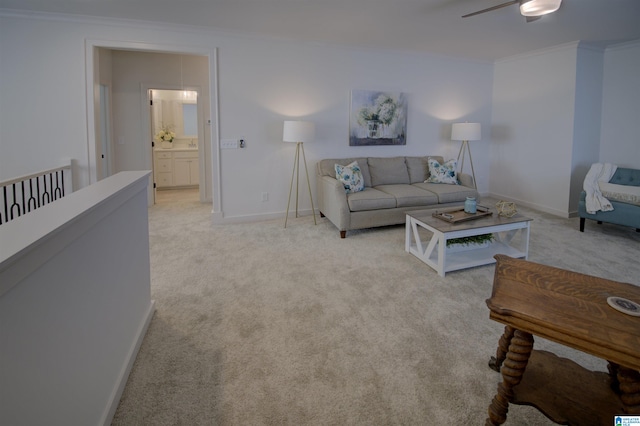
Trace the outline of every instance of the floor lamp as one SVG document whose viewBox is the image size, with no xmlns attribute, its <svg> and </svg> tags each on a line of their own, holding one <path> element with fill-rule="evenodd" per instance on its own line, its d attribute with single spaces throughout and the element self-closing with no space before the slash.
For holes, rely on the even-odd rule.
<svg viewBox="0 0 640 426">
<path fill-rule="evenodd" d="M 288 200 L 285 219 L 285 223 L 284 227 L 286 228 L 293 186 L 294 178 L 296 182 L 296 217 L 298 217 L 298 195 L 300 164 L 300 153 L 302 153 L 306 176 L 307 184 L 309 192 L 314 222 L 317 225 L 309 177 L 303 143 L 313 141 L 315 130 L 314 123 L 302 121 L 285 121 L 283 128 L 283 142 L 296 142 L 296 150 Z"/>
<path fill-rule="evenodd" d="M 476 179 L 470 149 L 468 143 L 470 141 L 481 139 L 481 123 L 454 123 L 452 126 L 451 140 L 458 141 L 462 141 L 457 161 L 461 173 L 463 170 L 464 165 L 465 147 L 469 156 L 474 184 L 474 188 L 477 189 Z M 462 163 L 460 160 L 462 155 Z"/>
</svg>

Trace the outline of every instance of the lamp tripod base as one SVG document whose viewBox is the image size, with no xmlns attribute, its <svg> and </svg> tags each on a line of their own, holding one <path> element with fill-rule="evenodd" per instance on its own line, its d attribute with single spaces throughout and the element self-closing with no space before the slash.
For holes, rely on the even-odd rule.
<svg viewBox="0 0 640 426">
<path fill-rule="evenodd" d="M 284 227 L 286 228 L 288 219 L 294 180 L 296 181 L 296 192 L 295 211 L 296 219 L 298 216 L 299 182 L 300 162 L 299 163 L 300 153 L 302 153 L 308 189 L 311 202 L 312 212 L 314 220 L 314 225 L 317 225 L 314 205 L 312 195 L 306 159 L 303 144 L 303 142 L 296 142 L 296 151 L 294 159 L 294 163 L 287 206 L 286 211 Z"/>
<path fill-rule="evenodd" d="M 457 163 L 459 167 L 459 172 L 462 173 L 464 165 L 465 153 L 465 146 L 468 154 L 471 166 L 473 181 L 474 187 L 477 191 L 477 185 L 476 180 L 473 163 L 472 159 L 469 145 L 467 140 L 463 140 L 459 152 L 458 156 Z M 462 156 L 462 162 L 459 161 Z"/>
</svg>

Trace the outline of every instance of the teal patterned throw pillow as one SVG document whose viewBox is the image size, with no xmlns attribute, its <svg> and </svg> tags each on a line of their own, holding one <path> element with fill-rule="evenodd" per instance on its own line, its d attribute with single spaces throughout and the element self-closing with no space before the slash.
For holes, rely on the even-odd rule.
<svg viewBox="0 0 640 426">
<path fill-rule="evenodd" d="M 430 176 L 424 183 L 436 183 L 453 184 L 458 185 L 459 183 L 457 177 L 457 160 L 451 160 L 447 161 L 443 164 L 440 164 L 436 159 L 428 158 L 428 165 Z"/>
<path fill-rule="evenodd" d="M 355 161 L 346 166 L 335 164 L 336 178 L 338 180 L 343 184 L 346 193 L 355 193 L 364 190 L 364 181 L 363 176 L 357 161 Z"/>
</svg>

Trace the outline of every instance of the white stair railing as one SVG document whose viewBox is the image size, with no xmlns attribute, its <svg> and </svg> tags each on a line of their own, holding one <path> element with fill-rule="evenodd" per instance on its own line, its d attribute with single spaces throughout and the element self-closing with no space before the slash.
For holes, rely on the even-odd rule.
<svg viewBox="0 0 640 426">
<path fill-rule="evenodd" d="M 66 165 L 5 181 L 0 182 L 0 225 L 8 222 L 58 199 L 73 191 L 72 161 Z"/>
</svg>

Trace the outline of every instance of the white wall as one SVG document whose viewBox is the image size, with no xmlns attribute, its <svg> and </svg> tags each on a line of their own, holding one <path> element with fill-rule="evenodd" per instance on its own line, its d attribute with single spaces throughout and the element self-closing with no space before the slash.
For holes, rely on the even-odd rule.
<svg viewBox="0 0 640 426">
<path fill-rule="evenodd" d="M 577 49 L 577 42 L 547 50 L 496 61 L 494 73 L 493 108 L 493 124 L 494 136 L 491 148 L 491 166 L 490 187 L 493 194 L 500 198 L 506 198 L 544 211 L 563 216 L 567 215 L 570 190 L 571 168 L 574 132 Z"/>
<path fill-rule="evenodd" d="M 604 52 L 600 49 L 591 48 L 581 43 L 577 50 L 575 103 L 574 108 L 573 139 L 571 167 L 570 189 L 567 200 L 567 208 L 570 216 L 577 213 L 580 194 L 583 188 L 584 179 L 591 165 L 598 161 L 598 155 L 600 143 L 602 99 L 603 63 Z"/>
<path fill-rule="evenodd" d="M 640 115 L 640 40 L 633 43 L 619 45 L 606 50 L 604 62 L 604 73 L 601 142 L 599 156 L 601 162 L 609 162 L 624 167 L 640 169 Z"/>
<path fill-rule="evenodd" d="M 490 187 L 492 194 L 561 216 L 571 216 L 575 214 L 584 178 L 592 163 L 605 161 L 628 167 L 640 168 L 640 144 L 636 135 L 640 130 L 640 117 L 638 76 L 640 72 L 640 42 L 613 46 L 605 50 L 581 42 L 496 61 L 494 75 L 493 116 L 493 134 Z"/>
<path fill-rule="evenodd" d="M 249 147 L 244 150 L 225 150 L 221 152 L 223 176 L 238 176 L 233 179 L 223 179 L 223 197 L 226 215 L 241 215 L 255 211 L 281 212 L 285 207 L 294 152 L 292 144 L 282 144 L 282 120 L 289 118 L 303 118 L 316 122 L 316 142 L 304 145 L 310 167 L 317 159 L 362 155 L 378 156 L 440 154 L 448 158 L 458 154 L 459 143 L 450 142 L 449 123 L 460 119 L 489 123 L 490 114 L 491 79 L 492 65 L 482 63 L 471 63 L 437 57 L 349 49 L 267 41 L 260 41 L 236 46 L 232 49 L 220 48 L 220 130 L 222 138 L 244 137 Z M 409 101 L 407 145 L 402 147 L 348 147 L 348 132 L 350 93 L 351 89 L 381 89 L 407 92 Z M 477 170 L 486 171 L 489 157 L 481 151 L 490 143 L 488 139 L 479 142 L 474 152 Z M 478 175 L 480 189 L 487 189 L 486 172 Z M 269 204 L 259 202 L 261 192 L 270 192 Z M 238 199 L 239 192 L 246 196 Z"/>
<path fill-rule="evenodd" d="M 108 20 L 84 20 L 38 15 L 26 16 L 3 13 L 0 22 L 0 180 L 47 168 L 67 158 L 76 158 L 80 166 L 79 184 L 89 184 L 88 112 L 85 76 L 85 46 L 92 43 L 112 48 L 191 53 L 215 58 L 218 48 L 218 66 L 209 68 L 211 121 L 216 126 L 216 89 L 219 93 L 219 129 L 212 128 L 211 170 L 206 180 L 212 184 L 215 216 L 229 221 L 283 216 L 295 148 L 281 142 L 282 122 L 293 117 L 315 121 L 318 141 L 305 147 L 310 168 L 320 158 L 360 155 L 382 156 L 432 154 L 455 157 L 460 144 L 449 141 L 450 123 L 462 120 L 483 123 L 483 139 L 471 144 L 480 192 L 507 198 L 562 216 L 568 215 L 584 169 L 596 150 L 594 135 L 602 134 L 598 159 L 639 168 L 637 135 L 640 127 L 637 84 L 640 50 L 637 43 L 606 50 L 604 64 L 601 120 L 593 119 L 597 114 L 598 82 L 598 53 L 571 44 L 499 61 L 495 64 L 428 55 L 360 49 L 229 35 L 173 26 L 158 27 L 142 23 L 132 24 Z M 353 89 L 404 90 L 409 98 L 408 141 L 404 147 L 348 147 L 349 92 Z M 216 141 L 218 130 L 221 138 L 246 138 L 246 149 L 218 151 Z M 138 138 L 142 131 L 133 124 L 123 137 Z M 301 209 L 308 210 L 311 205 L 303 194 Z M 261 202 L 263 192 L 269 192 L 269 201 Z"/>
<path fill-rule="evenodd" d="M 63 22 L 51 22 L 40 20 L 25 20 L 0 17 L 0 181 L 54 167 L 71 158 L 78 160 L 79 184 L 83 186 L 88 183 L 87 141 L 87 115 L 85 81 L 84 40 L 74 31 L 69 31 Z"/>
<path fill-rule="evenodd" d="M 111 48 L 118 44 L 134 44 L 136 49 L 179 51 L 213 56 L 218 47 L 220 137 L 225 138 L 246 138 L 248 148 L 220 151 L 222 215 L 229 220 L 281 216 L 285 210 L 294 152 L 292 144 L 281 143 L 282 122 L 286 119 L 301 117 L 316 122 L 316 142 L 305 147 L 310 168 L 320 158 L 353 155 L 381 156 L 439 154 L 449 158 L 456 155 L 460 144 L 448 141 L 450 123 L 460 120 L 480 122 L 487 128 L 490 122 L 493 64 L 460 60 L 438 56 L 367 50 L 266 39 L 256 39 L 170 26 L 158 27 L 143 24 L 133 25 L 103 20 L 41 19 L 37 16 L 3 15 L 0 19 L 0 126 L 0 180 L 47 167 L 58 157 L 76 157 L 81 165 L 81 184 L 89 183 L 87 135 L 87 113 L 85 81 L 85 44 L 105 40 L 104 46 Z M 351 89 L 398 90 L 408 94 L 409 106 L 407 145 L 402 147 L 348 147 L 349 98 Z M 488 192 L 489 138 L 487 132 L 482 140 L 474 143 L 472 148 L 479 189 Z M 212 106 L 215 101 L 215 68 L 209 72 Z M 304 196 L 301 201 L 302 211 L 311 207 Z M 261 202 L 261 192 L 269 192 L 269 201 Z M 216 152 L 212 152 L 212 167 L 216 168 Z"/>
</svg>

